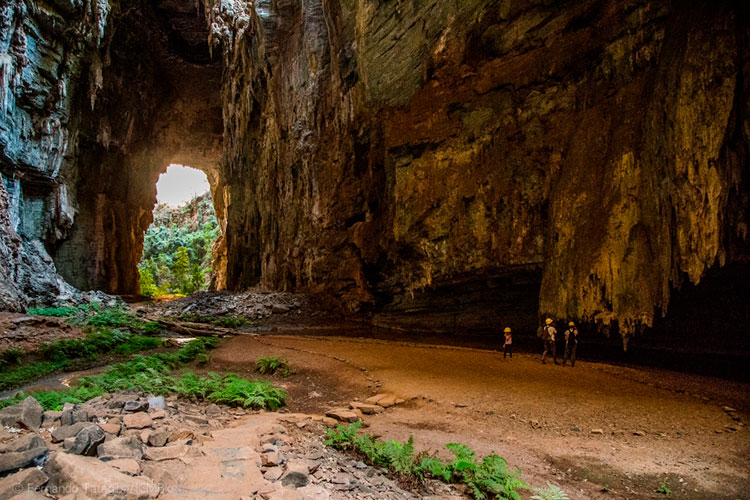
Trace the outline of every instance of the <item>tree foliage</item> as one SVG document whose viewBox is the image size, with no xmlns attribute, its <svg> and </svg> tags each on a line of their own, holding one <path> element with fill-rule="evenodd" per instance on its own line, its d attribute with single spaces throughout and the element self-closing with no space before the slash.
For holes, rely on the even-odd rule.
<svg viewBox="0 0 750 500">
<path fill-rule="evenodd" d="M 200 290 L 207 289 L 212 269 L 212 255 L 211 248 L 219 235 L 220 231 L 209 192 L 194 198 L 185 204 L 175 208 L 162 204 L 157 206 L 154 211 L 154 221 L 145 234 L 143 252 L 138 268 L 139 272 L 141 293 L 148 296 L 160 295 L 172 293 L 187 294 Z"/>
</svg>

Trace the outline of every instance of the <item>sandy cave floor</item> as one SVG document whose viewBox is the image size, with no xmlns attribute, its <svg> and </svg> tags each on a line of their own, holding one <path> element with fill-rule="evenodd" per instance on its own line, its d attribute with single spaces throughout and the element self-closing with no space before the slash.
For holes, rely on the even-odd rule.
<svg viewBox="0 0 750 500">
<path fill-rule="evenodd" d="M 208 370 L 231 370 L 252 377 L 253 361 L 261 356 L 278 355 L 285 357 L 297 372 L 292 378 L 273 378 L 290 392 L 290 411 L 315 413 L 384 391 L 407 399 L 407 403 L 366 419 L 370 432 L 391 439 L 405 440 L 413 434 L 417 449 L 444 454 L 443 445 L 457 441 L 473 447 L 481 455 L 496 451 L 523 472 L 523 479 L 534 485 L 543 485 L 548 479 L 558 483 L 574 498 L 665 498 L 655 491 L 664 480 L 672 491 L 670 498 L 701 499 L 750 498 L 750 438 L 745 424 L 750 410 L 750 387 L 745 384 L 660 370 L 621 367 L 597 363 L 578 362 L 575 368 L 540 364 L 538 355 L 516 354 L 511 362 L 494 351 L 458 347 L 423 345 L 381 340 L 272 334 L 261 336 L 238 336 L 227 340 L 214 352 Z M 724 406 L 735 408 L 736 412 L 725 411 Z"/>
</svg>

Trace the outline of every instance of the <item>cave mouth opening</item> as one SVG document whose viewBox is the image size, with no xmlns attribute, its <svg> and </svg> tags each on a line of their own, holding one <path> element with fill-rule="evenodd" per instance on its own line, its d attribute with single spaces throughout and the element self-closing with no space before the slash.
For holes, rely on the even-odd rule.
<svg viewBox="0 0 750 500">
<path fill-rule="evenodd" d="M 185 295 L 209 288 L 213 274 L 213 248 L 221 232 L 216 216 L 207 175 L 203 171 L 184 165 L 170 164 L 160 176 L 156 186 L 156 204 L 153 211 L 153 221 L 144 233 L 143 248 L 138 266 L 140 294 L 151 297 L 162 297 L 174 295 Z"/>
</svg>

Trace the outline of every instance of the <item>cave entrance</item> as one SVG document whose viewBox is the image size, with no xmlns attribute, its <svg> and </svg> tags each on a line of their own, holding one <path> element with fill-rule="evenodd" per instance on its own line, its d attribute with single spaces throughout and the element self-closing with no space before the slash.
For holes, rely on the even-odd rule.
<svg viewBox="0 0 750 500">
<path fill-rule="evenodd" d="M 213 248 L 221 233 L 215 212 L 208 179 L 203 171 L 182 165 L 170 164 L 156 183 L 156 204 L 153 211 L 153 221 L 144 234 L 143 248 L 138 266 L 140 294 L 152 297 L 165 297 L 177 295 L 187 295 L 194 292 L 208 289 L 213 273 Z"/>
</svg>

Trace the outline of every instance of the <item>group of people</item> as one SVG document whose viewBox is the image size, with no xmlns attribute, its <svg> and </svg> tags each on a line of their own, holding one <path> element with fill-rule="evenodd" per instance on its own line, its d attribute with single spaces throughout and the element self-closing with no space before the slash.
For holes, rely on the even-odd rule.
<svg viewBox="0 0 750 500">
<path fill-rule="evenodd" d="M 541 332 L 542 339 L 544 342 L 544 350 L 542 356 L 541 363 L 546 365 L 546 358 L 548 354 L 552 355 L 554 364 L 559 364 L 557 360 L 557 348 L 556 339 L 557 331 L 551 318 L 547 318 Z M 574 322 L 570 321 L 567 328 L 564 333 L 565 344 L 562 365 L 566 366 L 567 361 L 570 360 L 571 366 L 575 367 L 576 352 L 578 340 L 578 330 Z M 503 358 L 505 358 L 509 353 L 511 361 L 513 356 L 512 351 L 512 332 L 510 327 L 505 327 L 504 331 Z"/>
</svg>

